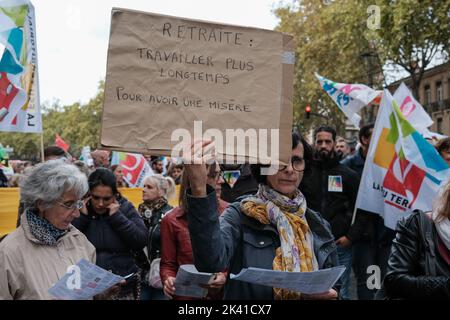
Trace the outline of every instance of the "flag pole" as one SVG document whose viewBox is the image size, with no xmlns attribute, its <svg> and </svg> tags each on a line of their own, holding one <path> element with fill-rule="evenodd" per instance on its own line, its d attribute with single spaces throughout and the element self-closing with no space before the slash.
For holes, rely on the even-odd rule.
<svg viewBox="0 0 450 320">
<path fill-rule="evenodd" d="M 41 148 L 41 159 L 43 163 L 44 161 L 44 133 L 42 132 L 40 136 L 41 136 L 40 142 Z"/>
</svg>

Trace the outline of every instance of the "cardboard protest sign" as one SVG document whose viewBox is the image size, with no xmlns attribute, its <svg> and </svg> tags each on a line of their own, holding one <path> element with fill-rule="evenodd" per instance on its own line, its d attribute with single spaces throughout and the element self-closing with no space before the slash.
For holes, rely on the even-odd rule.
<svg viewBox="0 0 450 320">
<path fill-rule="evenodd" d="M 227 157 L 240 161 L 267 163 L 276 159 L 286 162 L 290 159 L 291 145 L 293 76 L 294 60 L 294 44 L 291 36 L 268 30 L 227 25 L 114 8 L 112 14 L 101 135 L 101 146 L 106 149 L 149 154 L 178 156 L 171 151 L 186 142 L 187 136 L 193 141 L 208 138 L 215 140 L 219 159 Z"/>
</svg>

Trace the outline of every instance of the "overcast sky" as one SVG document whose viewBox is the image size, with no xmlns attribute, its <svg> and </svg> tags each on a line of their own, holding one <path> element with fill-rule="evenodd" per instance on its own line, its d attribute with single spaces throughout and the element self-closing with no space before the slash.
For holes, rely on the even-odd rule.
<svg viewBox="0 0 450 320">
<path fill-rule="evenodd" d="M 78 101 L 85 103 L 96 94 L 99 81 L 105 78 L 111 7 L 119 7 L 196 19 L 269 29 L 273 29 L 277 24 L 277 20 L 272 11 L 280 0 L 62 0 L 32 0 L 36 13 L 38 57 L 39 69 L 41 104 L 50 104 L 57 100 L 64 104 L 70 104 Z"/>
</svg>

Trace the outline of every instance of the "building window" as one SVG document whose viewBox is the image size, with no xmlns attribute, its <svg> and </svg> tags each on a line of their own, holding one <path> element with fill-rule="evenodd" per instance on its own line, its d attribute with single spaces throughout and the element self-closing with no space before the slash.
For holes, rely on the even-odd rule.
<svg viewBox="0 0 450 320">
<path fill-rule="evenodd" d="M 429 85 L 427 85 L 424 87 L 425 93 L 425 105 L 427 105 L 431 103 L 431 90 Z"/>
<path fill-rule="evenodd" d="M 448 93 L 447 99 L 450 99 L 450 78 L 448 78 L 447 81 L 448 85 L 448 89 L 447 93 Z"/>
<path fill-rule="evenodd" d="M 442 118 L 438 118 L 437 121 L 437 131 L 439 134 L 443 134 L 442 126 L 443 120 Z"/>
<path fill-rule="evenodd" d="M 437 82 L 436 85 L 436 101 L 438 101 L 438 102 L 443 100 L 443 91 L 442 82 Z"/>
</svg>

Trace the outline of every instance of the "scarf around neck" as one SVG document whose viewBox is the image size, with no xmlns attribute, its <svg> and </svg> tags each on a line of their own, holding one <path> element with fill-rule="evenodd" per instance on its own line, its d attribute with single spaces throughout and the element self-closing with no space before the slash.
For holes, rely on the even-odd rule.
<svg viewBox="0 0 450 320">
<path fill-rule="evenodd" d="M 57 228 L 45 219 L 39 216 L 37 212 L 35 212 L 31 209 L 26 209 L 26 217 L 31 234 L 35 237 L 38 242 L 43 245 L 56 246 L 58 241 L 68 230 L 61 230 Z"/>
<path fill-rule="evenodd" d="M 449 218 L 445 218 L 438 221 L 437 216 L 438 214 L 435 209 L 432 213 L 432 217 L 439 236 L 442 241 L 447 249 L 450 251 L 450 220 Z"/>
<path fill-rule="evenodd" d="M 255 219 L 263 224 L 271 224 L 277 227 L 280 238 L 281 247 L 277 249 L 273 263 L 273 270 L 277 270 L 293 272 L 307 272 L 312 271 L 317 268 L 310 243 L 311 237 L 310 230 L 307 222 L 305 216 L 307 206 L 305 198 L 299 190 L 297 190 L 293 200 L 277 192 L 266 185 L 261 184 L 256 195 L 252 197 L 244 199 L 241 204 L 241 208 L 244 214 Z M 274 288 L 275 299 L 298 299 L 302 296 L 300 293 L 277 288 Z"/>
</svg>

